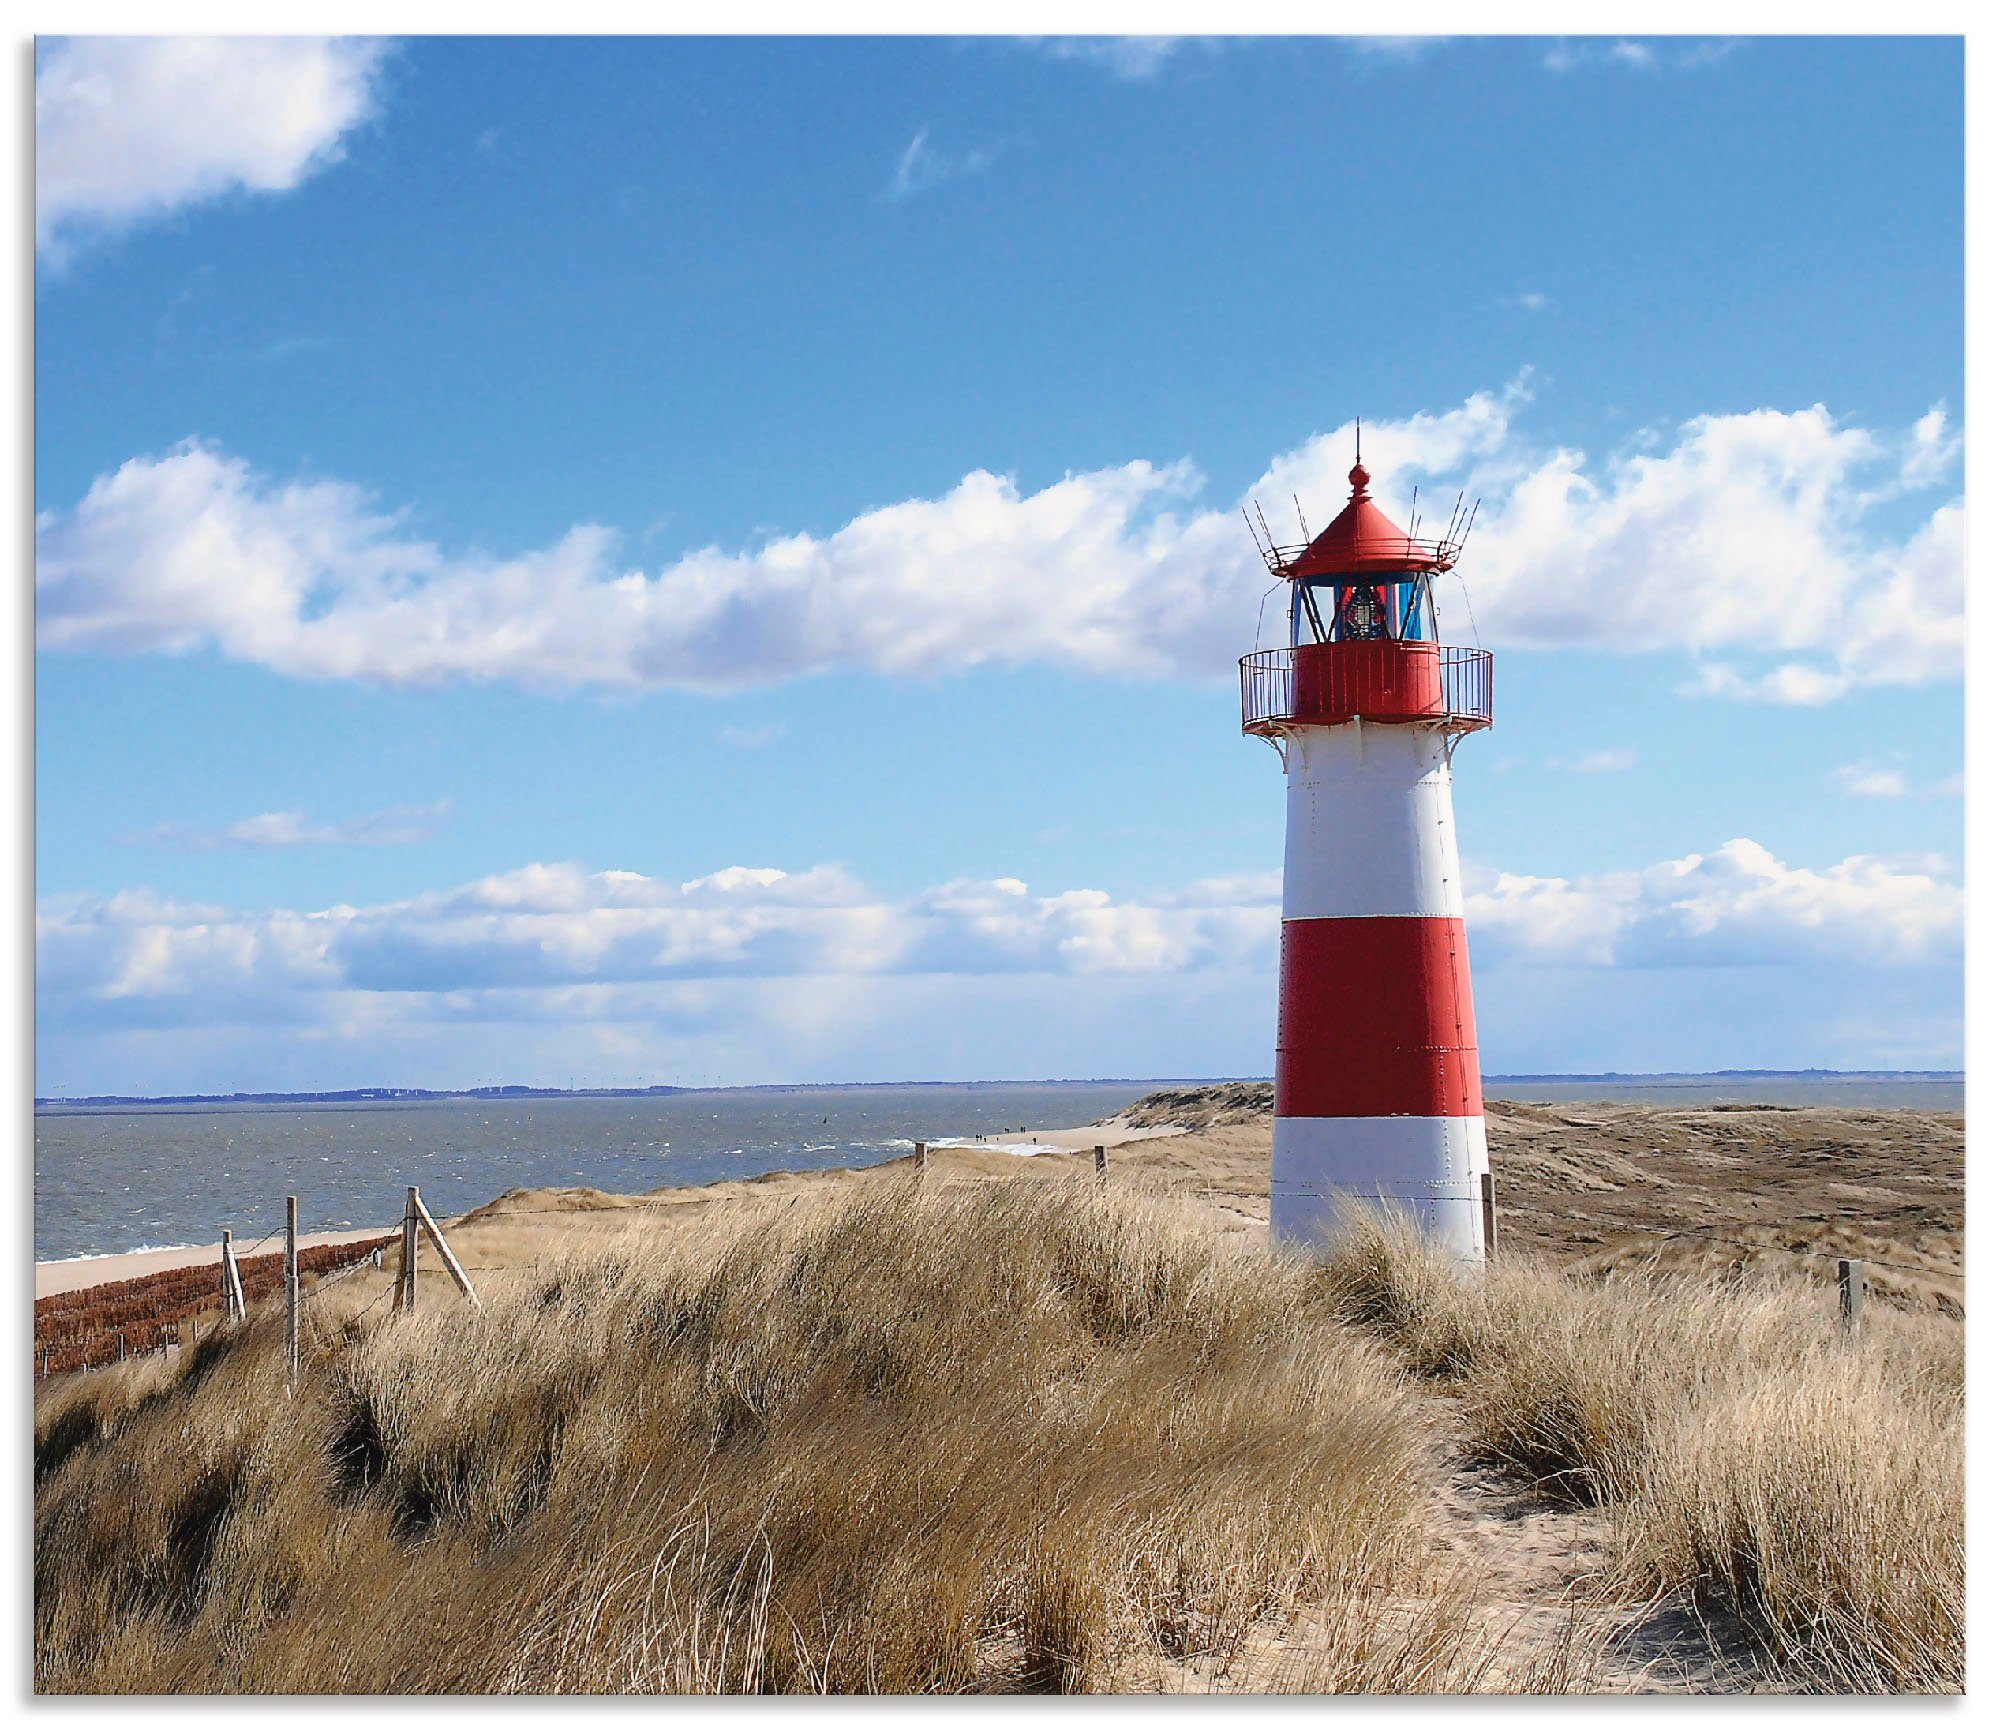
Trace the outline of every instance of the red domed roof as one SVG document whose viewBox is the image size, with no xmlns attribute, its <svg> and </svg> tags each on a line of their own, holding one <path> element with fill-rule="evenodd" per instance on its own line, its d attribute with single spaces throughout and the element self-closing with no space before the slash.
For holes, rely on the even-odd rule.
<svg viewBox="0 0 2000 1729">
<path fill-rule="evenodd" d="M 1286 565 L 1283 575 L 1295 579 L 1353 573 L 1421 572 L 1442 569 L 1451 561 L 1439 543 L 1412 539 L 1408 532 L 1388 518 L 1372 501 L 1368 493 L 1369 473 L 1358 461 L 1348 475 L 1354 492 L 1342 512 L 1301 552 Z"/>
</svg>

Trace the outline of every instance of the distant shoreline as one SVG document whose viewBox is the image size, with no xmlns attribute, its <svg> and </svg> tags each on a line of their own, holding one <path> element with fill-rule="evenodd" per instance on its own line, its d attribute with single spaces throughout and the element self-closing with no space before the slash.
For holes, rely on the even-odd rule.
<svg viewBox="0 0 2000 1729">
<path fill-rule="evenodd" d="M 130 1109 L 206 1108 L 236 1106 L 354 1105 L 655 1098 L 718 1094 L 911 1090 L 934 1087 L 969 1088 L 1132 1086 L 1151 1088 L 1269 1081 L 1270 1076 L 1112 1077 L 1089 1078 L 775 1083 L 721 1087 L 662 1085 L 625 1088 L 558 1088 L 508 1084 L 461 1089 L 371 1087 L 322 1091 L 163 1095 L 101 1095 L 36 1097 L 33 1108 L 36 1115 Z M 1915 1082 L 1964 1083 L 1965 1071 L 1888 1069 L 1847 1070 L 1810 1068 L 1671 1071 L 1522 1072 L 1482 1076 L 1484 1085 L 1610 1082 L 1625 1085 L 1668 1086 L 1763 1080 L 1822 1083 Z"/>
<path fill-rule="evenodd" d="M 1511 1083 L 1516 1086 L 1615 1084 L 1627 1089 L 1663 1091 L 1757 1080 L 1829 1087 L 1893 1084 L 1963 1084 L 1958 1071 L 1737 1070 L 1707 1073 L 1526 1075 L 1484 1077 L 1489 1090 Z M 37 1298 L 216 1259 L 218 1246 L 199 1243 L 156 1243 L 124 1250 L 90 1251 L 35 1262 Z M 1174 1126 L 1131 1126 L 1122 1110 L 1117 1116 L 1074 1127 L 976 1135 L 940 1135 L 931 1146 L 998 1152 L 1079 1150 L 1095 1144 L 1115 1145 L 1181 1131 Z M 783 1094 L 937 1087 L 962 1091 L 971 1085 L 1064 1087 L 1205 1088 L 1251 1085 L 1268 1090 L 1270 1082 L 1187 1081 L 1163 1083 L 1134 1080 L 1105 1082 L 845 1083 L 757 1088 L 673 1088 L 674 1094 Z M 283 1110 L 287 1099 L 295 1106 L 349 1102 L 388 1103 L 412 1102 L 408 1094 L 396 1099 L 328 1100 L 318 1095 L 278 1095 L 264 1101 L 224 1098 L 215 1103 Z M 329 1243 L 378 1235 L 386 1226 L 356 1228 L 344 1226 L 313 1232 L 310 1242 Z M 529 1098 L 646 1098 L 644 1091 L 594 1091 L 571 1093 L 537 1091 Z M 440 1093 L 426 1093 L 413 1102 L 491 1102 L 494 1096 Z M 691 1191 L 744 1180 L 731 1174 L 680 1185 Z M 804 1175 L 808 1169 L 779 1164 L 760 1175 Z M 152 1099 L 139 1104 L 172 1111 L 175 1102 Z M 96 1105 L 106 1115 L 135 1105 Z M 49 1113 L 56 1116 L 92 1114 L 84 1109 Z M 1674 1108 L 1656 1099 L 1654 1108 Z M 1270 1109 L 1267 1091 L 1261 1110 Z M 193 1114 L 203 1107 L 184 1105 Z"/>
<path fill-rule="evenodd" d="M 771 1083 L 722 1087 L 663 1085 L 627 1088 L 561 1088 L 508 1085 L 463 1089 L 363 1088 L 328 1091 L 169 1095 L 92 1095 L 76 1097 L 36 1097 L 35 1111 L 175 1106 L 420 1103 L 465 1101 L 494 1102 L 576 1099 L 637 1099 L 726 1094 L 783 1094 L 888 1090 L 1132 1086 L 1150 1088 L 1166 1086 L 1213 1085 L 1270 1077 L 1111 1077 L 1013 1078 L 966 1081 L 948 1080 Z"/>
</svg>

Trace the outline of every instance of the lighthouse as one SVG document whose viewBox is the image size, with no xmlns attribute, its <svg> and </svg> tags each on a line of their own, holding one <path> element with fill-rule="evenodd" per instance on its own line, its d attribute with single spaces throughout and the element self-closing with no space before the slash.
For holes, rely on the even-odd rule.
<svg viewBox="0 0 2000 1729">
<path fill-rule="evenodd" d="M 1492 1246 L 1493 1215 L 1451 784 L 1453 753 L 1465 734 L 1491 725 L 1491 655 L 1439 643 L 1433 582 L 1455 564 L 1470 519 L 1457 506 L 1442 539 L 1420 540 L 1373 503 L 1358 450 L 1346 507 L 1315 539 L 1279 546 L 1264 527 L 1259 548 L 1289 596 L 1289 644 L 1242 658 L 1242 730 L 1274 743 L 1284 764 L 1287 793 L 1270 1220 L 1273 1242 L 1321 1250 L 1353 1203 L 1403 1211 L 1432 1242 L 1464 1262 L 1480 1262 Z"/>
</svg>

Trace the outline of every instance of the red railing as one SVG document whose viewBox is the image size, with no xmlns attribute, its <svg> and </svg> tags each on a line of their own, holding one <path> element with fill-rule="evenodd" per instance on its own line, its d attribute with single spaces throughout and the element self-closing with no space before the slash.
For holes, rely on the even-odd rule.
<svg viewBox="0 0 2000 1729">
<path fill-rule="evenodd" d="M 1460 732 L 1490 727 L 1492 716 L 1492 655 L 1485 650 L 1445 646 L 1437 648 L 1437 695 L 1427 696 L 1421 709 L 1390 702 L 1373 709 L 1364 701 L 1338 715 L 1321 712 L 1314 703 L 1310 714 L 1300 714 L 1295 649 L 1281 648 L 1243 656 L 1240 662 L 1243 731 L 1262 734 L 1292 722 L 1329 722 L 1354 716 L 1392 721 L 1420 721 Z"/>
</svg>

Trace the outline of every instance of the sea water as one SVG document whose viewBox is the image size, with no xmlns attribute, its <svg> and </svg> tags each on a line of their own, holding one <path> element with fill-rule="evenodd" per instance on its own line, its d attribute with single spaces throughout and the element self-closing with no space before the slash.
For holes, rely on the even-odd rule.
<svg viewBox="0 0 2000 1729">
<path fill-rule="evenodd" d="M 297 1194 L 303 1230 L 387 1226 L 400 1217 L 406 1185 L 418 1184 L 430 1209 L 441 1216 L 475 1207 L 514 1187 L 584 1186 L 624 1193 L 752 1176 L 766 1171 L 866 1166 L 909 1154 L 915 1141 L 1075 1126 L 1112 1114 L 1163 1081 L 713 1091 L 643 1098 L 456 1099 L 368 1103 L 187 1105 L 38 1110 L 35 1119 L 35 1254 L 37 1261 L 215 1241 L 226 1225 L 246 1248 L 283 1219 L 285 1196 Z"/>
</svg>

